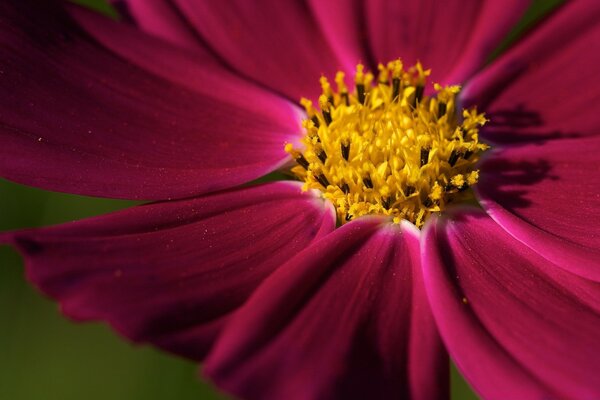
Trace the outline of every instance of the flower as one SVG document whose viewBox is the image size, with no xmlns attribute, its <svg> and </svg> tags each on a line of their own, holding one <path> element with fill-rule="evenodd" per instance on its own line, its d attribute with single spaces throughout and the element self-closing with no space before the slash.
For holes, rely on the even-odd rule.
<svg viewBox="0 0 600 400">
<path fill-rule="evenodd" d="M 485 58 L 525 10 L 522 1 L 428 3 L 379 0 L 338 2 L 310 1 L 235 2 L 126 2 L 137 29 L 71 6 L 67 15 L 57 3 L 11 0 L 0 4 L 0 83 L 3 95 L 0 116 L 0 175 L 15 181 L 52 190 L 109 197 L 151 200 L 159 202 L 60 226 L 0 234 L 0 242 L 14 244 L 25 256 L 28 279 L 61 304 L 63 312 L 75 320 L 105 319 L 123 335 L 205 363 L 203 371 L 224 389 L 244 398 L 431 398 L 447 396 L 446 348 L 467 379 L 484 398 L 595 398 L 600 396 L 599 242 L 600 232 L 598 158 L 600 117 L 593 106 L 600 96 L 596 72 L 600 63 L 600 4 L 591 0 L 572 0 L 483 71 Z M 396 225 L 377 215 L 356 218 L 336 230 L 332 205 L 313 190 L 303 194 L 298 183 L 284 182 L 239 186 L 285 166 L 290 160 L 283 144 L 300 142 L 302 113 L 293 103 L 302 96 L 317 99 L 314 84 L 322 73 L 329 77 L 338 69 L 350 72 L 359 59 L 370 65 L 400 57 L 408 66 L 420 59 L 433 70 L 439 84 L 466 84 L 460 99 L 466 107 L 477 105 L 489 119 L 480 136 L 494 147 L 481 165 L 475 193 L 482 208 L 459 206 L 428 219 L 422 231 L 405 220 Z"/>
</svg>

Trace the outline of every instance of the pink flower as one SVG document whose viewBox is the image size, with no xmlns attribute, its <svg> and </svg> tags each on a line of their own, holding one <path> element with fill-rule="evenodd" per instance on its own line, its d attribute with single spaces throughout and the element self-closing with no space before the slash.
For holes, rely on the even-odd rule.
<svg viewBox="0 0 600 400">
<path fill-rule="evenodd" d="M 78 320 L 105 320 L 125 336 L 205 363 L 203 371 L 225 390 L 248 399 L 434 398 L 447 396 L 447 351 L 470 383 L 485 398 L 600 398 L 600 210 L 599 140 L 600 116 L 595 107 L 600 98 L 600 3 L 594 0 L 571 0 L 485 69 L 485 59 L 527 8 L 521 0 L 431 2 L 378 0 L 218 2 L 183 0 L 125 1 L 135 25 L 115 22 L 71 5 L 66 13 L 58 3 L 12 0 L 0 4 L 0 175 L 15 181 L 52 190 L 107 197 L 159 201 L 97 218 L 52 227 L 0 234 L 0 241 L 16 246 L 24 255 L 29 280 L 60 303 L 64 314 Z M 422 232 L 405 220 L 398 225 L 378 216 L 359 217 L 336 229 L 332 205 L 315 191 L 302 192 L 297 182 L 242 185 L 289 164 L 283 144 L 299 142 L 304 113 L 295 105 L 301 96 L 316 99 L 320 74 L 332 76 L 338 68 L 350 74 L 358 60 L 375 69 L 377 62 L 400 58 L 410 65 L 421 59 L 441 84 L 465 84 L 461 102 L 479 107 L 490 120 L 480 136 L 494 147 L 481 166 L 476 196 L 481 208 L 458 206 L 428 220 Z"/>
</svg>

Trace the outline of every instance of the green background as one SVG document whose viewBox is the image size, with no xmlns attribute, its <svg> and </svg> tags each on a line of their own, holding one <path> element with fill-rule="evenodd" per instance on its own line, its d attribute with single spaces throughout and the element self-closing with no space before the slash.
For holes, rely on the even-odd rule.
<svg viewBox="0 0 600 400">
<path fill-rule="evenodd" d="M 210 384 L 199 379 L 197 366 L 184 360 L 144 347 L 136 347 L 123 340 L 103 324 L 74 324 L 61 316 L 55 304 L 42 296 L 24 280 L 22 262 L 18 254 L 8 247 L 0 247 L 0 399 L 25 400 L 38 399 L 59 400 L 154 399 L 200 399 L 204 400 L 225 399 Z M 52 225 L 117 210 L 134 204 L 129 202 L 99 199 L 48 192 L 0 180 L 0 230 Z M 496 54 L 518 37 L 534 22 L 560 1 L 535 1 L 533 6 Z M 477 398 L 457 372 L 453 369 L 451 382 L 452 398 L 469 400 Z M 110 15 L 116 15 L 103 0 L 77 0 Z"/>
</svg>

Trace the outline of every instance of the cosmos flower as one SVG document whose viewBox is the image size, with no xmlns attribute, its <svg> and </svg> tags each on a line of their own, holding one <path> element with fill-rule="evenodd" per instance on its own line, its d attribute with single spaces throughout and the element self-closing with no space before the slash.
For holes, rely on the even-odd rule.
<svg viewBox="0 0 600 400">
<path fill-rule="evenodd" d="M 63 313 L 76 320 L 105 320 L 130 340 L 150 343 L 204 364 L 204 372 L 226 391 L 248 399 L 435 398 L 447 396 L 447 351 L 474 389 L 484 398 L 600 398 L 600 250 L 599 114 L 593 105 L 600 99 L 597 71 L 600 66 L 600 3 L 592 0 L 571 0 L 486 68 L 484 61 L 526 9 L 524 1 L 386 1 L 125 1 L 132 24 L 116 22 L 72 6 L 65 11 L 60 3 L 10 0 L 0 4 L 0 176 L 44 189 L 106 197 L 157 201 L 112 214 L 52 227 L 0 234 L 0 241 L 16 246 L 24 255 L 28 279 L 60 303 Z M 300 182 L 253 183 L 270 172 L 289 169 Z M 329 84 L 321 75 L 335 79 L 336 90 Z M 296 105 L 303 96 L 304 111 Z"/>
</svg>

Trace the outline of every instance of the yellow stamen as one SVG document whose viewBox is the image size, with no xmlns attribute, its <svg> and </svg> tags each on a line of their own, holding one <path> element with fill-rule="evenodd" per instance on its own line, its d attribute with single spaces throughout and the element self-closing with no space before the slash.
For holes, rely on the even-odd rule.
<svg viewBox="0 0 600 400">
<path fill-rule="evenodd" d="M 309 118 L 302 123 L 307 135 L 302 139 L 303 149 L 287 144 L 285 149 L 299 164 L 291 169 L 297 177 L 305 182 L 304 189 L 318 189 L 334 204 L 341 224 L 367 214 L 381 214 L 390 216 L 397 223 L 406 218 L 420 228 L 431 214 L 441 212 L 452 202 L 468 196 L 468 189 L 477 183 L 479 175 L 475 167 L 480 155 L 488 146 L 478 141 L 479 130 L 488 120 L 474 108 L 457 112 L 457 99 L 461 87 L 434 85 L 435 96 L 425 96 L 425 86 L 431 70 L 424 70 L 420 63 L 405 71 L 400 59 L 380 66 L 377 82 L 373 83 L 373 74 L 365 72 L 363 64 L 356 66 L 355 91 L 349 91 L 344 81 L 344 74 L 339 71 L 335 78 L 337 92 L 333 91 L 326 78 L 321 78 L 323 93 L 319 98 L 319 111 L 315 110 L 311 102 L 305 99 L 301 101 Z"/>
</svg>

